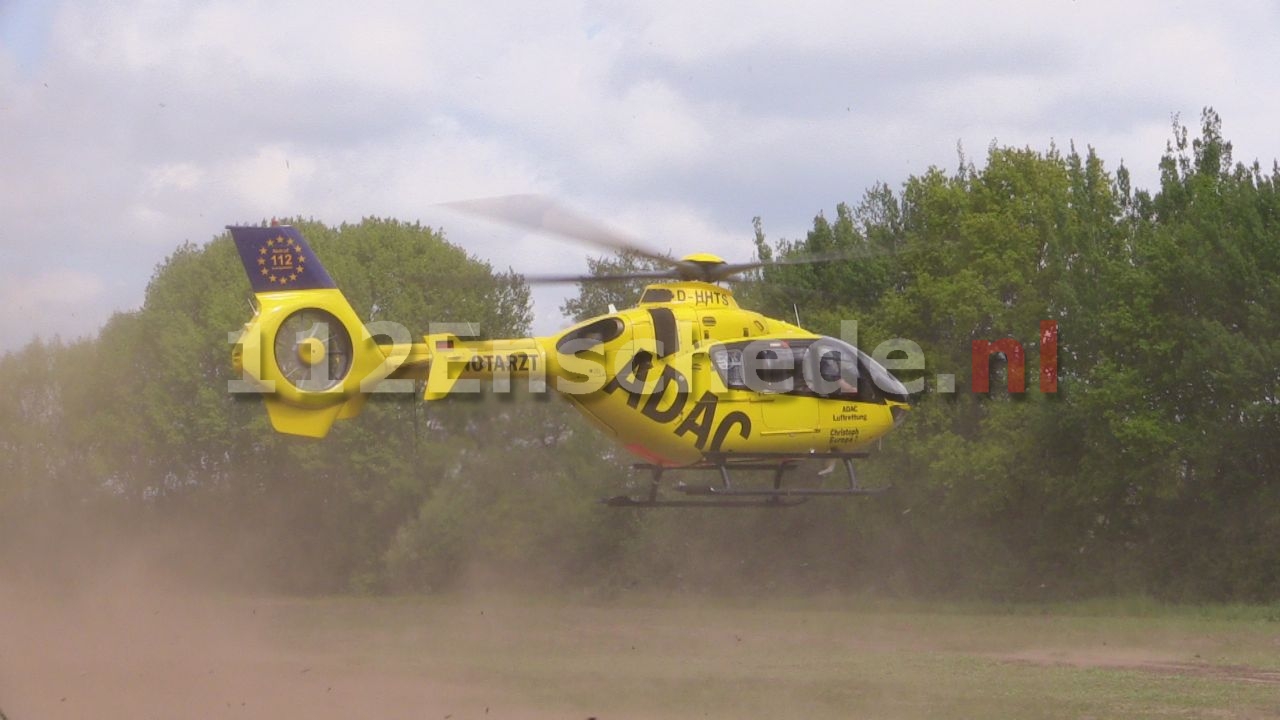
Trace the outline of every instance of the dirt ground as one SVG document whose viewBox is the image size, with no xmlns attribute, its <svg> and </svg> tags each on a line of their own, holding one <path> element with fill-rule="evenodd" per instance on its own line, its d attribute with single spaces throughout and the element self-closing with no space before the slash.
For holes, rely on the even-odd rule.
<svg viewBox="0 0 1280 720">
<path fill-rule="evenodd" d="M 397 718 L 838 717 L 1280 717 L 1280 663 L 1242 661 L 1280 651 L 1280 630 L 1273 626 L 1206 626 L 1147 622 L 1100 623 L 923 612 L 885 613 L 832 609 L 831 602 L 778 608 L 717 607 L 706 598 L 665 606 L 628 600 L 615 604 L 479 599 L 275 599 L 220 596 L 181 581 L 158 579 L 143 563 L 121 561 L 50 581 L 27 574 L 0 578 L 0 711 L 7 720 L 56 720 L 60 718 Z"/>
<path fill-rule="evenodd" d="M 9 720 L 73 718 L 427 718 L 453 714 L 466 698 L 466 691 L 413 671 L 398 672 L 385 666 L 361 667 L 336 647 L 331 653 L 310 653 L 282 646 L 275 638 L 276 614 L 252 601 L 200 597 L 147 576 L 141 569 L 116 569 L 74 589 L 27 584 L 0 588 L 0 709 Z"/>
<path fill-rule="evenodd" d="M 1072 651 L 1024 651 L 995 655 L 998 659 L 1013 663 L 1024 663 L 1036 666 L 1054 666 L 1135 671 L 1163 675 L 1220 679 L 1244 682 L 1280 688 L 1280 670 L 1272 670 L 1244 665 L 1218 665 L 1205 662 L 1191 662 L 1178 660 L 1176 655 L 1165 655 L 1148 651 L 1117 648 L 1110 650 Z"/>
</svg>

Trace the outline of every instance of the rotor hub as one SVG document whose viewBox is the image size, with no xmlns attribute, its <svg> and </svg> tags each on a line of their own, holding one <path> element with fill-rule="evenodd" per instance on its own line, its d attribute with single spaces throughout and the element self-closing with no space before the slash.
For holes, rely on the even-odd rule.
<svg viewBox="0 0 1280 720">
<path fill-rule="evenodd" d="M 300 341 L 297 346 L 297 355 L 299 360 L 305 365 L 310 366 L 314 366 L 323 361 L 326 355 L 326 350 L 324 342 L 315 337 L 309 337 Z"/>
<path fill-rule="evenodd" d="M 695 253 L 681 257 L 681 262 L 696 263 L 702 265 L 722 265 L 726 263 L 724 259 L 716 255 L 709 253 Z"/>
</svg>

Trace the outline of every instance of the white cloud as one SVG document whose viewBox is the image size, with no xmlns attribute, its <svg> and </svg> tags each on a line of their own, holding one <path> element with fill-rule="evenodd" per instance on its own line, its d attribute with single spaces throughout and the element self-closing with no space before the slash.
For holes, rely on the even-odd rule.
<svg viewBox="0 0 1280 720">
<path fill-rule="evenodd" d="M 148 194 L 155 196 L 163 195 L 168 191 L 189 191 L 195 189 L 203 179 L 204 171 L 197 165 L 187 162 L 166 163 L 149 170 L 144 186 L 144 191 Z"/>
<path fill-rule="evenodd" d="M 744 262 L 750 259 L 752 231 L 749 218 L 745 218 L 736 228 L 722 227 L 697 207 L 676 202 L 656 202 L 637 205 L 627 204 L 616 209 L 618 226 L 627 228 L 638 238 L 644 239 L 648 245 L 661 252 L 669 252 L 676 258 L 698 252 L 708 252 L 719 255 L 730 262 Z"/>
<path fill-rule="evenodd" d="M 7 309 L 0 316 L 0 337 L 17 341 L 11 344 L 16 347 L 37 336 L 48 338 L 59 335 L 64 339 L 73 339 L 92 334 L 112 314 L 112 309 L 102 303 L 105 287 L 103 280 L 93 273 L 58 267 L 53 267 L 30 276 L 20 277 L 7 274 L 0 275 L 0 307 Z"/>
<path fill-rule="evenodd" d="M 1094 145 L 1112 169 L 1123 157 L 1139 185 L 1152 185 L 1173 112 L 1193 127 L 1204 104 L 1218 108 L 1239 160 L 1280 157 L 1274 122 L 1280 103 L 1273 67 L 1280 66 L 1280 44 L 1258 40 L 1279 26 L 1277 8 L 1265 1 L 1231 6 L 1082 1 L 1039 6 L 1013 2 L 856 4 L 835 2 L 590 4 L 564 0 L 517 7 L 507 3 L 285 2 L 238 0 L 97 3 L 63 0 L 38 13 L 0 14 L 0 38 L 37 38 L 19 48 L 0 48 L 0 252 L 6 299 L 40 290 L 28 277 L 94 292 L 95 321 L 138 302 L 153 266 L 183 240 L 204 241 L 228 223 L 297 214 L 336 223 L 374 214 L 446 225 L 451 239 L 498 266 L 534 273 L 583 270 L 589 250 L 450 217 L 432 206 L 444 200 L 516 192 L 546 192 L 678 254 L 705 249 L 739 261 L 750 255 L 750 217 L 762 214 L 770 237 L 801 235 L 816 212 L 859 197 L 876 180 L 896 184 L 931 165 L 955 167 L 957 141 L 977 160 L 992 140 L 1014 145 Z M 52 297 L 39 320 L 7 320 L 0 351 L 26 341 L 27 326 L 70 335 L 87 330 L 85 314 Z M 562 287 L 536 292 L 540 328 L 553 327 Z M 49 27 L 6 28 L 18 16 Z"/>
<path fill-rule="evenodd" d="M 292 151 L 280 145 L 269 145 L 258 149 L 250 156 L 237 159 L 231 162 L 221 174 L 225 176 L 222 181 L 238 198 L 241 204 L 256 208 L 280 208 L 293 206 L 300 191 L 314 176 L 317 162 L 299 151 Z"/>
</svg>

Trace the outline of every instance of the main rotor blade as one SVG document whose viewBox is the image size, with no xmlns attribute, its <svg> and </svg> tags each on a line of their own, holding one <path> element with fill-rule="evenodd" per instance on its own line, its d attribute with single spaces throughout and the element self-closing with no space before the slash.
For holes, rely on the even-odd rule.
<svg viewBox="0 0 1280 720">
<path fill-rule="evenodd" d="M 725 279 L 730 276 L 756 269 L 778 266 L 804 265 L 865 259 L 866 255 L 862 253 L 854 253 L 846 252 L 783 258 L 767 261 L 757 261 L 746 263 L 725 264 L 715 267 L 715 276 L 719 279 Z"/>
<path fill-rule="evenodd" d="M 543 196 L 530 194 L 519 194 L 444 203 L 443 207 L 517 227 L 546 233 L 590 244 L 604 249 L 631 253 L 665 265 L 677 265 L 678 261 L 644 247 L 635 239 L 576 213 Z"/>
<path fill-rule="evenodd" d="M 522 276 L 525 282 L 531 284 L 582 283 L 601 282 L 623 282 L 637 280 L 662 279 L 680 279 L 679 275 L 673 272 L 656 271 L 624 274 L 588 275 L 546 275 Z"/>
</svg>

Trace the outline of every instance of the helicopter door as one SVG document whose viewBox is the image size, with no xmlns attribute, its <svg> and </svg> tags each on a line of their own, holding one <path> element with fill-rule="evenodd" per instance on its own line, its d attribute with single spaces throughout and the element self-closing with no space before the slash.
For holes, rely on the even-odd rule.
<svg viewBox="0 0 1280 720">
<path fill-rule="evenodd" d="M 819 402 L 817 398 L 788 394 L 763 394 L 758 399 L 762 421 L 766 429 L 763 434 L 784 434 L 817 433 L 819 429 Z"/>
<path fill-rule="evenodd" d="M 765 435 L 817 433 L 819 425 L 819 404 L 815 398 L 802 391 L 805 387 L 802 365 L 803 349 L 790 347 L 786 342 L 779 342 L 766 349 L 756 350 L 757 354 L 755 367 L 759 377 L 772 389 L 757 393 L 755 400 L 759 407 Z"/>
</svg>

